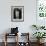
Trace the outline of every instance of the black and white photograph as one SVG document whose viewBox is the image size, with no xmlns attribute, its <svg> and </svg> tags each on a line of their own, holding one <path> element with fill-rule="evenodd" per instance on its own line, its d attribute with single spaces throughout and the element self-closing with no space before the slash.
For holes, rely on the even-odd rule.
<svg viewBox="0 0 46 46">
<path fill-rule="evenodd" d="M 11 21 L 14 22 L 23 22 L 24 20 L 24 6 L 11 6 Z"/>
</svg>

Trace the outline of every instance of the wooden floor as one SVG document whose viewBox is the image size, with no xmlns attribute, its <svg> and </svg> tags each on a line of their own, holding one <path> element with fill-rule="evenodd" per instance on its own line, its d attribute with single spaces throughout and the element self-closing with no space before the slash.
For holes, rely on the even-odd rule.
<svg viewBox="0 0 46 46">
<path fill-rule="evenodd" d="M 31 44 L 30 42 L 30 46 L 37 46 L 37 43 L 32 42 Z M 7 44 L 9 45 L 6 46 L 15 46 L 15 43 L 11 43 L 13 42 Z M 4 45 L 3 41 L 2 44 L 0 41 L 0 46 L 4 46 Z M 46 43 L 42 44 L 44 45 L 40 45 L 42 46 L 46 46 Z M 25 46 L 25 45 L 24 44 L 24 46 Z"/>
</svg>

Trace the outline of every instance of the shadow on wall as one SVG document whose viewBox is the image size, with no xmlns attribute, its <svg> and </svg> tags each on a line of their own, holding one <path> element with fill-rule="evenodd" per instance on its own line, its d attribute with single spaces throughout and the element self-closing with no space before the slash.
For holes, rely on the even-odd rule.
<svg viewBox="0 0 46 46">
<path fill-rule="evenodd" d="M 33 33 L 37 32 L 36 31 L 34 28 L 33 29 L 31 24 L 29 27 L 30 32 L 29 30 L 29 32 L 30 36 L 29 34 L 31 42 L 35 41 L 35 43 L 37 39 L 33 36 Z"/>
</svg>

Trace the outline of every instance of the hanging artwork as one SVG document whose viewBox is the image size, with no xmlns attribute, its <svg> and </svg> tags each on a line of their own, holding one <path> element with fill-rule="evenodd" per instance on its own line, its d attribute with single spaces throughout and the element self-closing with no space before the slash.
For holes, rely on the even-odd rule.
<svg viewBox="0 0 46 46">
<path fill-rule="evenodd" d="M 46 22 L 46 0 L 37 0 L 37 5 L 36 3 L 37 10 L 36 21 L 37 25 L 43 25 L 44 26 Z"/>
<path fill-rule="evenodd" d="M 20 22 L 24 21 L 24 6 L 12 6 L 11 9 L 11 21 L 14 22 Z"/>
<path fill-rule="evenodd" d="M 46 17 L 46 0 L 38 0 L 37 3 L 37 15 L 40 17 Z"/>
</svg>

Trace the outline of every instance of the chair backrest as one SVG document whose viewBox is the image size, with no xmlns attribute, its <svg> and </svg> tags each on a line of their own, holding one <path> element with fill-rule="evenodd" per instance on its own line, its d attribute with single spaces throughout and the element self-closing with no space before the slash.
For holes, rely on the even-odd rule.
<svg viewBox="0 0 46 46">
<path fill-rule="evenodd" d="M 11 34 L 19 33 L 18 32 L 18 27 L 14 28 L 11 28 Z"/>
</svg>

